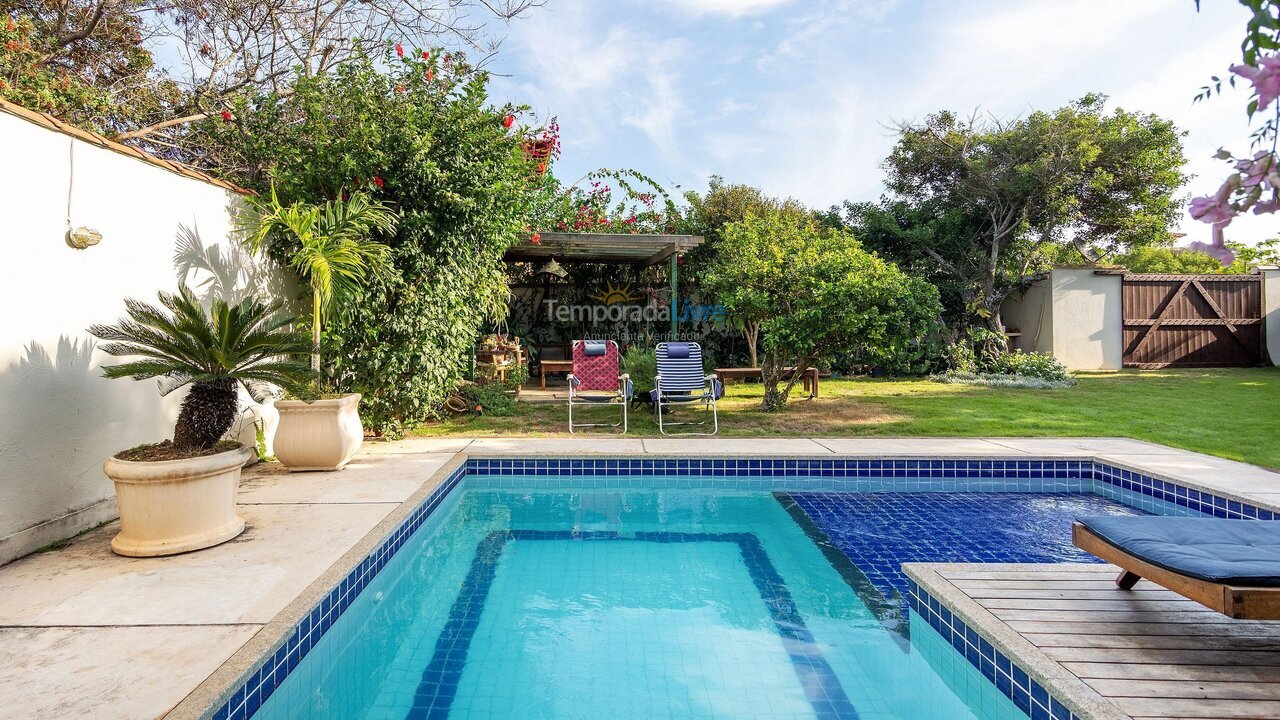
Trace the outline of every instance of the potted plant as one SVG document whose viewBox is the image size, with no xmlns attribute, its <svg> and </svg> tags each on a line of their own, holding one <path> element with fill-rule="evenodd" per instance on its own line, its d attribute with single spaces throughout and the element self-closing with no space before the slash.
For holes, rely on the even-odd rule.
<svg viewBox="0 0 1280 720">
<path fill-rule="evenodd" d="M 294 359 L 310 350 L 306 335 L 290 329 L 296 319 L 280 313 L 281 303 L 267 305 L 250 297 L 233 306 L 215 299 L 207 313 L 189 289 L 182 286 L 177 294 L 159 293 L 162 308 L 135 300 L 126 301 L 129 318 L 115 325 L 90 327 L 89 332 L 104 341 L 97 348 L 112 356 L 132 356 L 138 358 L 102 369 L 105 378 L 158 379 L 162 396 L 188 384 L 171 440 L 122 451 L 105 462 L 104 471 L 115 483 L 121 529 L 111 544 L 117 554 L 139 557 L 166 555 L 209 547 L 233 538 L 245 528 L 235 510 L 241 467 L 253 457 L 253 450 L 236 441 L 222 441 L 238 415 L 240 384 L 256 399 L 264 399 L 271 386 L 306 395 L 312 376 L 308 364 Z"/>
<path fill-rule="evenodd" d="M 389 246 L 369 239 L 376 230 L 388 235 L 396 229 L 397 217 L 389 207 L 360 191 L 321 204 L 297 203 L 287 206 L 281 205 L 273 185 L 269 199 L 250 198 L 247 212 L 238 223 L 242 241 L 252 253 L 282 256 L 311 290 L 311 367 L 319 379 L 322 323 L 337 297 L 350 293 L 366 283 L 394 273 Z M 273 443 L 274 456 L 292 471 L 339 470 L 351 460 L 363 441 L 364 433 L 358 412 L 360 393 L 334 393 L 315 400 L 279 400 L 274 405 L 280 416 Z"/>
</svg>

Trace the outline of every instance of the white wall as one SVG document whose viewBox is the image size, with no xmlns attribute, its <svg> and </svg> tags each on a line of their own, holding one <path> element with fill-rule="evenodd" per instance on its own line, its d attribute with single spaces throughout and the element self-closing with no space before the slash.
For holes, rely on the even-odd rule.
<svg viewBox="0 0 1280 720">
<path fill-rule="evenodd" d="M 1047 281 L 1041 281 L 1032 286 L 1021 296 L 1006 300 L 1001 309 L 1001 320 L 1007 329 L 1017 329 L 1021 334 L 1013 339 L 1013 347 L 1024 352 L 1040 352 L 1053 354 L 1053 329 L 1052 296 L 1049 290 L 1051 284 Z"/>
<path fill-rule="evenodd" d="M 1051 275 L 1053 303 L 1053 354 L 1068 368 L 1074 370 L 1119 370 L 1123 363 L 1123 331 L 1122 274 L 1101 274 L 1093 269 L 1055 268 Z"/>
<path fill-rule="evenodd" d="M 1280 268 L 1273 266 L 1258 267 L 1255 272 L 1261 274 L 1263 279 L 1263 302 L 1262 315 L 1264 319 L 1264 329 L 1265 347 L 1272 365 L 1280 365 Z"/>
<path fill-rule="evenodd" d="M 1022 296 L 1008 300 L 1002 308 L 1002 319 L 1007 328 L 1017 327 L 1023 334 L 1013 342 L 1016 349 L 1052 354 L 1070 370 L 1117 370 L 1123 366 L 1123 345 L 1122 274 L 1100 273 L 1093 268 L 1054 268 L 1048 278 L 1035 284 Z"/>
<path fill-rule="evenodd" d="M 108 357 L 97 351 L 85 329 L 93 323 L 113 323 L 123 316 L 126 296 L 153 301 L 158 290 L 175 290 L 180 274 L 200 293 L 234 295 L 246 286 L 274 287 L 279 281 L 247 261 L 227 239 L 230 207 L 239 197 L 227 190 L 88 143 L 0 111 L 0 152 L 5 170 L 0 176 L 0 297 L 4 320 L 0 324 L 0 563 L 115 516 L 113 488 L 100 469 L 105 458 L 121 449 L 170 437 L 181 391 L 161 400 L 152 381 L 104 380 L 97 368 Z M 79 251 L 65 242 L 69 226 L 87 226 L 103 233 L 101 244 Z M 186 235 L 196 235 L 204 247 L 183 260 L 174 257 Z"/>
</svg>

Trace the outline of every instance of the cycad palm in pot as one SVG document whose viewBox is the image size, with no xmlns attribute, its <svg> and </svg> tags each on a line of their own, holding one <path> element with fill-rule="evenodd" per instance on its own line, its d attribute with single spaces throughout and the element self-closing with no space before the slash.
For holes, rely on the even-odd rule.
<svg viewBox="0 0 1280 720">
<path fill-rule="evenodd" d="M 307 335 L 293 330 L 297 318 L 281 313 L 280 303 L 265 304 L 251 297 L 235 305 L 216 299 L 207 311 L 184 286 L 177 294 L 159 293 L 160 307 L 136 300 L 126 300 L 128 318 L 115 325 L 94 325 L 88 331 L 105 342 L 98 346 L 104 353 L 132 359 L 102 369 L 106 378 L 158 379 L 162 396 L 188 385 L 171 440 L 124 451 L 107 460 L 103 470 L 115 483 L 122 531 L 111 541 L 114 552 L 130 556 L 166 555 L 213 546 L 237 536 L 245 527 L 235 510 L 241 468 L 252 456 L 252 450 L 239 443 L 221 440 L 236 420 L 239 402 L 238 387 L 242 385 L 258 400 L 264 399 L 274 385 L 292 393 L 309 394 L 313 372 L 300 358 L 311 349 Z"/>
<path fill-rule="evenodd" d="M 312 368 L 320 378 L 320 347 L 322 323 L 339 298 L 356 291 L 364 284 L 394 274 L 389 246 L 371 239 L 374 233 L 392 234 L 398 218 L 389 207 L 361 192 L 320 204 L 298 203 L 282 206 L 273 187 L 269 199 L 251 198 L 237 225 L 243 242 L 254 253 L 267 255 L 274 246 L 311 291 Z M 273 443 L 274 456 L 292 471 L 337 470 L 345 466 L 360 447 L 364 434 L 358 411 L 360 393 L 334 393 L 316 400 L 280 400 L 275 405 L 280 417 Z"/>
</svg>

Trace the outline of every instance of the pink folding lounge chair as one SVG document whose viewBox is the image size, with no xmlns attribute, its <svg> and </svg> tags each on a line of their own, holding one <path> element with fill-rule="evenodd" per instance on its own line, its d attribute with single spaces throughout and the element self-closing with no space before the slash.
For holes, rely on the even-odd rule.
<svg viewBox="0 0 1280 720">
<path fill-rule="evenodd" d="M 623 434 L 627 432 L 627 407 L 632 394 L 632 385 L 629 375 L 620 373 L 620 351 L 616 342 L 609 340 L 577 340 L 572 343 L 573 372 L 568 376 L 569 388 L 569 428 L 571 433 L 580 428 L 597 427 L 620 427 Z M 598 406 L 612 404 L 621 406 L 621 421 L 617 423 L 574 423 L 574 406 L 594 405 Z"/>
</svg>

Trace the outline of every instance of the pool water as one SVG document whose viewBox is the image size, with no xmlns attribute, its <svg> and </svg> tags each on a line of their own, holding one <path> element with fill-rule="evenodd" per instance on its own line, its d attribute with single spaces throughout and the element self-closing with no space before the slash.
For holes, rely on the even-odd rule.
<svg viewBox="0 0 1280 720">
<path fill-rule="evenodd" d="M 685 719 L 720 718 L 819 719 L 1024 718 L 1023 714 L 923 623 L 892 618 L 884 605 L 901 588 L 896 563 L 913 560 L 986 560 L 967 553 L 991 547 L 1001 560 L 1074 559 L 1066 529 L 1076 514 L 1135 511 L 1095 495 L 896 493 L 873 494 L 734 492 L 719 490 L 466 490 L 453 493 L 382 570 L 256 714 L 256 718 L 358 718 Z"/>
</svg>

